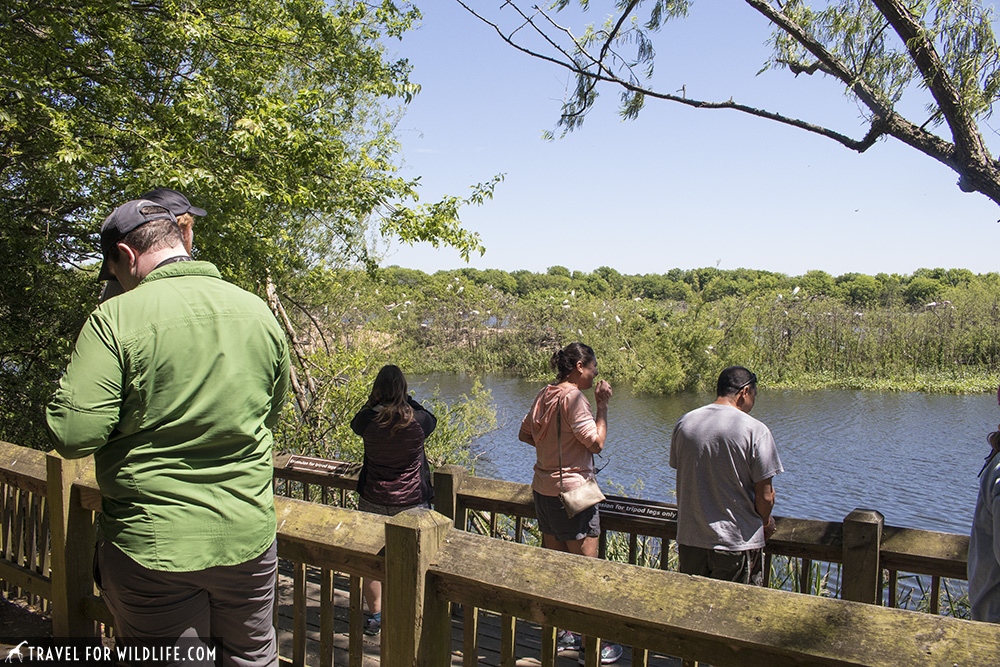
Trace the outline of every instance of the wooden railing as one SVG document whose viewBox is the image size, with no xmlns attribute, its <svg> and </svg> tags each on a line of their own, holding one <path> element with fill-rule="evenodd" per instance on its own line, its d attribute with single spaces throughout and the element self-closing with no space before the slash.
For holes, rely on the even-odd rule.
<svg viewBox="0 0 1000 667">
<path fill-rule="evenodd" d="M 26 599 L 47 609 L 53 597 L 50 575 L 50 521 L 46 482 L 45 455 L 39 452 L 0 443 L 0 501 L 2 505 L 2 524 L 0 528 L 0 578 L 3 582 L 4 593 L 9 597 Z"/>
<path fill-rule="evenodd" d="M 435 473 L 437 512 L 413 512 L 391 519 L 303 500 L 277 498 L 279 557 L 292 562 L 294 586 L 292 663 L 306 664 L 306 569 L 315 567 L 321 572 L 319 665 L 333 664 L 333 572 L 351 576 L 348 662 L 362 664 L 360 577 L 385 579 L 382 660 L 389 665 L 448 664 L 451 651 L 449 602 L 463 604 L 466 665 L 475 663 L 476 608 L 504 615 L 501 664 L 513 664 L 517 619 L 540 625 L 542 665 L 553 665 L 555 626 L 586 633 L 592 661 L 598 636 L 633 646 L 632 665 L 645 664 L 653 652 L 727 665 L 762 664 L 896 665 L 983 664 L 996 659 L 1000 628 L 991 625 L 823 598 L 741 586 L 624 564 L 583 559 L 516 543 L 530 533 L 534 512 L 528 486 L 469 477 L 462 468 L 444 467 Z M 0 443 L 0 482 L 4 484 L 3 547 L 0 576 L 6 585 L 51 601 L 55 636 L 93 636 L 97 622 L 113 623 L 92 582 L 93 522 L 101 500 L 89 463 Z M 768 549 L 774 554 L 842 564 L 844 598 L 864 601 L 881 599 L 882 570 L 913 572 L 936 577 L 964 578 L 967 537 L 886 527 L 876 512 L 858 511 L 839 524 L 782 518 Z M 286 471 L 276 459 L 275 483 L 319 501 L 350 504 L 351 477 Z M 626 534 L 630 547 L 646 535 L 661 541 L 661 554 L 666 554 L 677 527 L 671 521 L 607 516 L 603 528 Z M 464 530 L 473 525 L 500 532 L 500 516 L 510 517 L 514 530 L 502 540 Z M 48 541 L 50 557 L 46 568 L 43 545 Z M 46 511 L 51 528 L 42 536 Z"/>
<path fill-rule="evenodd" d="M 925 579 L 929 592 L 925 597 L 909 598 L 909 607 L 939 614 L 942 580 L 965 581 L 969 536 L 914 529 L 886 526 L 880 514 L 870 510 L 855 510 L 840 523 L 782 517 L 776 518 L 777 530 L 766 548 L 765 576 L 772 574 L 771 563 L 780 558 L 795 574 L 785 587 L 796 592 L 818 593 L 812 582 L 823 563 L 841 585 L 829 592 L 842 598 L 896 607 L 901 603 L 899 592 L 900 573 Z M 516 542 L 537 541 L 534 506 L 529 485 L 469 476 L 463 468 L 445 465 L 434 474 L 435 510 L 454 518 L 456 527 Z M 624 562 L 637 564 L 641 551 L 659 556 L 652 561 L 661 569 L 671 569 L 673 564 L 667 556 L 676 537 L 676 520 L 623 515 L 618 513 L 603 513 L 600 556 L 608 557 L 608 541 L 617 533 L 624 544 Z M 279 493 L 330 504 L 353 507 L 357 503 L 349 496 L 356 486 L 357 474 L 333 475 L 287 468 L 288 454 L 275 459 L 275 480 Z"/>
</svg>

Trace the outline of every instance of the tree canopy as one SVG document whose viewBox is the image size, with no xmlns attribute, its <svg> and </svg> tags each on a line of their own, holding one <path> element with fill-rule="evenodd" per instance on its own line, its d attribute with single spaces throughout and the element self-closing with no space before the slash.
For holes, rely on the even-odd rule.
<svg viewBox="0 0 1000 667">
<path fill-rule="evenodd" d="M 418 180 L 398 174 L 398 146 L 393 134 L 399 107 L 416 92 L 406 61 L 388 58 L 385 43 L 400 36 L 419 15 L 409 3 L 305 0 L 250 0 L 236 4 L 219 0 L 2 0 L 5 20 L 0 23 L 0 251 L 7 264 L 0 280 L 0 423 L 0 436 L 26 445 L 37 441 L 42 407 L 66 361 L 67 350 L 99 293 L 92 265 L 98 254 L 97 230 L 112 207 L 157 185 L 176 188 L 209 213 L 196 227 L 195 257 L 214 261 L 228 278 L 262 293 L 265 280 L 281 281 L 306 269 L 345 262 L 374 266 L 373 237 L 452 245 L 466 256 L 483 250 L 477 235 L 459 226 L 458 208 L 491 195 L 495 180 L 474 187 L 468 197 L 449 197 L 431 204 L 418 203 Z"/>
<path fill-rule="evenodd" d="M 671 93 L 654 86 L 655 34 L 669 21 L 683 19 L 694 0 L 617 0 L 605 4 L 610 14 L 604 24 L 588 26 L 579 36 L 560 24 L 553 15 L 571 5 L 571 0 L 554 0 L 546 8 L 515 0 L 502 4 L 505 19 L 487 16 L 462 0 L 457 2 L 496 30 L 502 39 L 524 53 L 562 67 L 576 75 L 576 84 L 565 99 L 557 126 L 568 132 L 578 128 L 597 101 L 602 84 L 619 87 L 623 118 L 636 118 L 648 99 L 659 99 L 702 109 L 731 109 L 824 136 L 858 152 L 864 152 L 882 138 L 893 138 L 944 164 L 959 174 L 958 185 L 965 192 L 978 192 L 1000 204 L 1000 166 L 989 153 L 979 126 L 990 116 L 1000 90 L 1000 51 L 992 28 L 993 12 L 978 0 L 830 0 L 811 6 L 802 0 L 743 0 L 747 5 L 767 19 L 774 30 L 768 41 L 774 50 L 762 69 L 782 69 L 793 75 L 824 75 L 840 81 L 849 97 L 856 100 L 864 118 L 864 131 L 853 137 L 811 120 L 787 116 L 779 109 L 758 108 L 733 100 L 694 99 L 679 85 L 667 85 Z M 906 92 L 924 88 L 929 98 L 923 117 L 907 117 L 899 103 Z M 584 10 L 598 5 L 587 0 L 578 0 Z"/>
</svg>

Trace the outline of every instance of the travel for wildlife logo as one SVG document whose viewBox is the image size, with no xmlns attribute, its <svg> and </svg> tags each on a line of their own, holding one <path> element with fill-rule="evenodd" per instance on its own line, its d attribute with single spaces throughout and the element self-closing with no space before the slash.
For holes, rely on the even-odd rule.
<svg viewBox="0 0 1000 667">
<path fill-rule="evenodd" d="M 208 646 L 197 640 L 174 640 L 152 645 L 120 645 L 108 646 L 95 639 L 73 639 L 41 638 L 36 640 L 22 640 L 16 645 L 8 649 L 3 665 L 24 663 L 92 666 L 135 665 L 151 666 L 188 663 L 193 666 L 208 666 L 216 664 L 218 656 L 217 646 Z"/>
</svg>

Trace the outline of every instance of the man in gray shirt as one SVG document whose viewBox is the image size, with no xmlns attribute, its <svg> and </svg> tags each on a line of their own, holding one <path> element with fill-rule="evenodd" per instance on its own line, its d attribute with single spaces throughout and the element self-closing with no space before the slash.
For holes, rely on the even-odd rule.
<svg viewBox="0 0 1000 667">
<path fill-rule="evenodd" d="M 733 366 L 722 371 L 718 380 L 716 402 L 684 414 L 673 430 L 669 463 L 677 472 L 678 532 L 679 568 L 681 572 L 743 583 L 763 584 L 762 553 L 766 538 L 775 530 L 772 512 L 775 499 L 772 478 L 783 470 L 771 433 L 765 425 L 748 414 L 755 404 L 757 377 L 745 367 Z"/>
</svg>

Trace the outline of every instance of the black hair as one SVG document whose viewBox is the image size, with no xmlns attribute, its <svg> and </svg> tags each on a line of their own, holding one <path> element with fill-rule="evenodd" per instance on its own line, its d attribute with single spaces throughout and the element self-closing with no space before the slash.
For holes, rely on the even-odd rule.
<svg viewBox="0 0 1000 667">
<path fill-rule="evenodd" d="M 550 359 L 550 365 L 557 373 L 557 383 L 566 379 L 573 371 L 576 367 L 578 362 L 582 362 L 586 365 L 597 360 L 595 354 L 591 347 L 581 342 L 574 342 L 555 352 Z"/>
<path fill-rule="evenodd" d="M 756 375 L 743 366 L 732 366 L 723 370 L 720 375 L 717 384 L 717 397 L 724 397 L 733 396 L 745 387 L 749 386 L 751 390 L 756 391 L 757 379 Z"/>
</svg>

